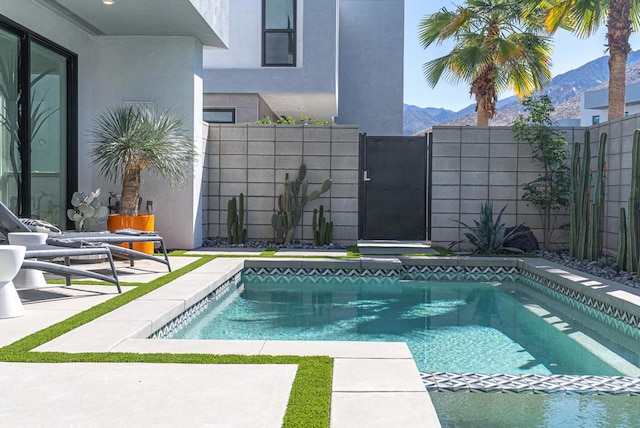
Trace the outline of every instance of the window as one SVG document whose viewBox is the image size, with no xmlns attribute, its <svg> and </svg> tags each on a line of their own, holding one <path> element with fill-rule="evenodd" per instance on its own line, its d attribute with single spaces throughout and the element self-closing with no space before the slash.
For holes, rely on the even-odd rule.
<svg viewBox="0 0 640 428">
<path fill-rule="evenodd" d="M 263 0 L 263 39 L 262 62 L 263 66 L 296 66 L 296 0 Z"/>
<path fill-rule="evenodd" d="M 235 109 L 229 108 L 205 108 L 203 114 L 203 121 L 210 123 L 235 123 Z"/>
<path fill-rule="evenodd" d="M 595 115 L 593 116 L 592 117 L 592 124 L 595 125 L 600 123 L 600 117 L 599 115 Z"/>
<path fill-rule="evenodd" d="M 0 74 L 0 158 L 0 198 L 17 216 L 38 218 L 62 227 L 68 227 L 66 212 L 71 193 L 77 189 L 77 146 L 76 67 L 77 59 L 75 55 L 22 27 L 0 16 L 0 66 L 4 72 Z"/>
</svg>

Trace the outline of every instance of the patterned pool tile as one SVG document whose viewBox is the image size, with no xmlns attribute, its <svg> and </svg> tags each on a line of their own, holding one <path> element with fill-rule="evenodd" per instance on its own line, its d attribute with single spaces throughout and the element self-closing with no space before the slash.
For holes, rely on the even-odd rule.
<svg viewBox="0 0 640 428">
<path fill-rule="evenodd" d="M 596 394 L 607 395 L 640 395 L 640 378 L 619 376 L 612 377 L 600 376 L 542 375 L 520 375 L 498 374 L 483 375 L 468 373 L 429 372 L 420 374 L 426 389 L 430 391 L 526 393 L 533 393 L 556 394 L 560 393 L 569 394 L 592 395 Z"/>
</svg>

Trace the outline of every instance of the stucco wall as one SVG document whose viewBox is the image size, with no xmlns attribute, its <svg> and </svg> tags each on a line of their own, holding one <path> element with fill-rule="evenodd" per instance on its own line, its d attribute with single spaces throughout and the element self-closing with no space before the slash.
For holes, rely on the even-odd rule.
<svg viewBox="0 0 640 428">
<path fill-rule="evenodd" d="M 337 124 L 358 124 L 361 131 L 370 135 L 403 135 L 403 86 L 404 0 L 339 0 L 339 40 L 338 111 Z"/>
<path fill-rule="evenodd" d="M 93 90 L 93 106 L 94 116 L 100 114 L 105 108 L 120 105 L 124 102 L 151 102 L 161 112 L 168 110 L 174 115 L 183 118 L 186 131 L 192 136 L 199 152 L 204 153 L 202 138 L 202 100 L 201 57 L 202 47 L 195 39 L 188 37 L 111 36 L 107 37 L 96 37 L 94 41 L 94 60 L 95 70 Z M 172 248 L 193 248 L 201 245 L 200 190 L 203 156 L 200 157 L 189 175 L 193 177 L 182 188 L 172 188 L 163 180 L 149 171 L 144 174 L 141 196 L 144 200 L 153 200 L 156 228 L 165 238 L 168 246 Z M 86 128 L 79 131 L 82 136 L 80 157 L 90 149 Z M 96 179 L 96 183 L 105 191 L 111 190 L 120 193 L 119 186 Z M 171 84 L 159 84 L 159 82 L 171 82 Z M 89 169 L 90 174 L 96 173 Z"/>
<path fill-rule="evenodd" d="M 230 4 L 230 19 L 229 50 L 206 49 L 204 55 L 204 92 L 209 93 L 336 93 L 337 46 L 337 14 L 336 0 L 298 1 L 298 27 L 296 31 L 297 43 L 296 67 L 262 67 L 262 2 L 254 0 L 232 0 Z"/>
<path fill-rule="evenodd" d="M 277 198 L 282 192 L 286 173 L 294 180 L 300 164 L 305 163 L 308 169 L 309 193 L 316 188 L 328 177 L 333 181 L 329 192 L 307 205 L 304 216 L 296 231 L 295 239 L 307 241 L 312 240 L 311 224 L 313 208 L 318 208 L 321 204 L 330 211 L 327 217 L 334 222 L 334 242 L 353 244 L 357 240 L 358 198 L 358 128 L 351 126 L 234 125 L 211 125 L 209 130 L 203 199 L 205 235 L 209 237 L 227 236 L 226 221 L 228 199 L 243 193 L 245 197 L 246 216 L 245 221 L 249 239 L 273 239 L 274 234 L 270 218 L 277 209 Z"/>
<path fill-rule="evenodd" d="M 186 128 L 200 152 L 204 151 L 202 136 L 202 45 L 192 37 L 114 36 L 91 36 L 68 21 L 33 1 L 17 0 L 3 0 L 0 4 L 0 14 L 76 54 L 78 59 L 78 191 L 90 191 L 101 186 L 105 198 L 110 190 L 120 193 L 119 185 L 104 182 L 97 177 L 96 168 L 90 163 L 90 131 L 94 118 L 108 106 L 120 105 L 127 101 L 153 102 L 161 110 L 170 109 L 176 115 L 184 118 Z M 201 222 L 200 191 L 203 155 L 192 171 L 193 178 L 183 189 L 172 189 L 163 181 L 145 173 L 141 197 L 154 201 L 154 210 L 156 214 L 156 228 L 166 239 L 169 248 L 192 248 L 201 245 Z"/>
</svg>

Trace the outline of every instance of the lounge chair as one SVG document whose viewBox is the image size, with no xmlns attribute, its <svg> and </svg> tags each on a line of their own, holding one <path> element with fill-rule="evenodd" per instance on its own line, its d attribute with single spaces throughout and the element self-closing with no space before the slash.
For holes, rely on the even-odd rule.
<svg viewBox="0 0 640 428">
<path fill-rule="evenodd" d="M 87 277 L 115 284 L 119 293 L 121 293 L 121 289 L 118 278 L 112 255 L 108 247 L 100 245 L 95 245 L 89 244 L 89 246 L 83 246 L 75 248 L 67 247 L 61 247 L 50 245 L 36 245 L 26 246 L 25 259 L 22 264 L 22 269 L 31 269 L 38 270 L 65 277 L 67 286 L 71 286 L 71 276 L 78 276 Z M 87 255 L 102 255 L 106 256 L 110 264 L 112 276 L 104 275 L 93 271 L 76 269 L 70 266 L 70 258 L 76 256 L 85 256 Z M 61 256 L 65 261 L 65 265 L 39 260 L 28 260 L 34 258 L 41 259 L 60 258 Z"/>
<path fill-rule="evenodd" d="M 110 250 L 113 255 L 128 258 L 131 266 L 134 266 L 134 259 L 138 258 L 152 260 L 166 265 L 171 273 L 171 268 L 164 240 L 161 236 L 155 233 L 133 230 L 125 230 L 117 233 L 103 232 L 64 232 L 60 238 L 54 237 L 50 238 L 46 243 L 56 246 L 66 246 L 65 242 L 71 243 L 75 242 L 96 243 L 101 243 Z M 9 232 L 32 232 L 33 230 L 26 225 L 10 210 L 0 201 L 0 234 L 7 240 Z M 159 243 L 163 258 L 133 250 L 133 242 L 150 242 Z M 129 248 L 122 247 L 115 244 L 128 244 Z"/>
</svg>

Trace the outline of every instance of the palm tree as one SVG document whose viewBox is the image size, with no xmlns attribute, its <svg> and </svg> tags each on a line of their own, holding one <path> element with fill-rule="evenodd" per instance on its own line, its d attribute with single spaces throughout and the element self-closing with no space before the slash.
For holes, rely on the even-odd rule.
<svg viewBox="0 0 640 428">
<path fill-rule="evenodd" d="M 549 0 L 540 2 L 539 7 L 547 7 L 547 12 L 545 24 L 550 31 L 555 31 L 560 27 L 566 28 L 580 37 L 586 38 L 596 32 L 603 23 L 607 25 L 607 46 L 610 54 L 609 63 L 609 108 L 608 119 L 623 118 L 625 110 L 626 73 L 626 66 L 628 54 L 631 50 L 629 39 L 632 31 L 639 28 L 640 20 L 640 2 L 629 0 Z"/>
<path fill-rule="evenodd" d="M 447 55 L 425 63 L 423 69 L 426 80 L 433 88 L 444 75 L 449 81 L 457 83 L 463 81 L 470 84 L 470 93 L 476 98 L 477 126 L 486 126 L 495 113 L 498 94 L 510 88 L 521 98 L 543 88 L 550 81 L 550 69 L 552 40 L 539 20 L 529 19 L 524 3 L 511 0 L 468 0 L 464 6 L 458 6 L 454 12 L 445 8 L 424 18 L 419 25 L 419 38 L 423 48 L 450 40 L 454 42 L 453 50 Z"/>
<path fill-rule="evenodd" d="M 161 176 L 171 185 L 183 183 L 189 177 L 196 154 L 193 139 L 188 137 L 183 130 L 183 120 L 166 113 L 160 115 L 143 105 L 133 104 L 109 109 L 98 117 L 92 131 L 95 146 L 92 151 L 93 163 L 99 166 L 100 175 L 111 181 L 122 180 L 122 189 L 119 214 L 127 216 L 134 216 L 138 214 L 139 197 L 142 171 L 148 168 Z"/>
</svg>

